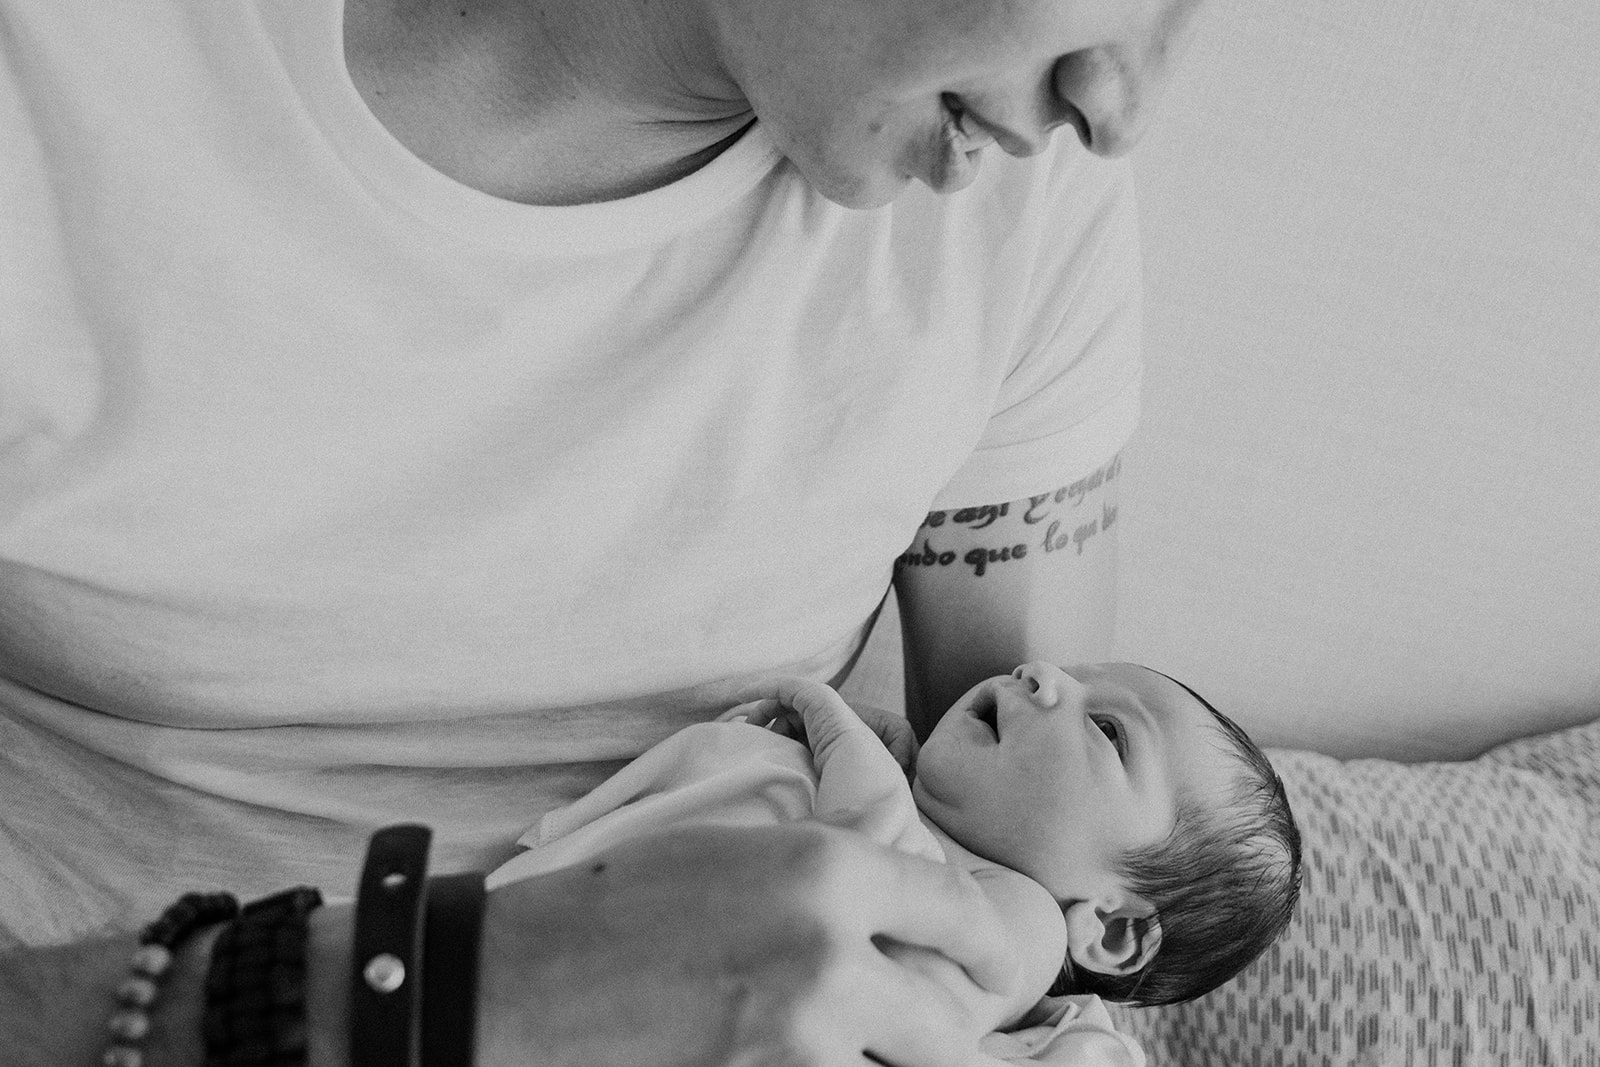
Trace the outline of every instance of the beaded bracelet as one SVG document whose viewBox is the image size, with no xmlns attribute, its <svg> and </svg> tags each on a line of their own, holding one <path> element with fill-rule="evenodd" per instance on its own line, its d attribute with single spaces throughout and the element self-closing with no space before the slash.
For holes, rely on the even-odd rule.
<svg viewBox="0 0 1600 1067">
<path fill-rule="evenodd" d="M 481 872 L 425 880 L 428 828 L 413 825 L 387 828 L 374 834 L 357 906 L 355 995 L 351 1013 L 352 1063 L 415 1064 L 420 1036 L 424 1062 L 431 1067 L 451 1067 L 473 1063 L 477 950 L 486 894 Z M 323 902 L 317 889 L 302 886 L 241 906 L 231 893 L 187 893 L 141 932 L 130 975 L 117 989 L 118 1007 L 107 1023 L 114 1039 L 102 1056 L 103 1067 L 144 1067 L 143 1042 L 151 1030 L 150 1012 L 182 941 L 206 925 L 232 919 L 213 944 L 205 987 L 204 1037 L 207 1067 L 305 1067 L 307 1046 L 304 1005 L 308 917 Z M 437 970 L 429 981 L 422 973 L 425 928 L 435 942 Z M 401 998 L 383 1002 L 404 988 Z M 432 996 L 423 1004 L 424 985 Z"/>
<path fill-rule="evenodd" d="M 102 1067 L 142 1067 L 144 1056 L 143 1043 L 151 1028 L 150 1012 L 160 995 L 160 983 L 171 967 L 181 943 L 202 927 L 232 918 L 239 910 L 238 899 L 227 893 L 188 893 L 168 907 L 158 919 L 144 928 L 139 935 L 139 946 L 130 961 L 131 974 L 118 986 L 116 993 L 117 1007 L 106 1024 L 114 1039 L 101 1056 Z"/>
</svg>

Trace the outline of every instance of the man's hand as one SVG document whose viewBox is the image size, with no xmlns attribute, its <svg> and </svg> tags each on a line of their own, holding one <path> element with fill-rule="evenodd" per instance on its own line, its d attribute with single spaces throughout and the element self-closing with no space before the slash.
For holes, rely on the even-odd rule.
<svg viewBox="0 0 1600 1067">
<path fill-rule="evenodd" d="M 762 828 L 700 827 L 680 829 L 621 845 L 596 862 L 501 886 L 489 895 L 480 962 L 479 1063 L 484 1067 L 593 1067 L 709 1067 L 776 1064 L 857 1065 L 873 1061 L 903 1067 L 970 1067 L 986 1025 L 984 1003 L 1016 986 L 1020 970 L 996 911 L 970 874 L 873 845 L 865 836 L 817 821 Z M 0 1028 L 8 1064 L 32 1067 L 89 1061 L 105 1041 L 85 1006 L 111 1002 L 134 938 L 130 936 L 50 949 L 22 950 L 0 961 Z M 345 1067 L 352 906 L 332 903 L 313 913 L 307 977 L 308 1034 L 312 1067 Z M 202 1061 L 198 1019 L 204 970 L 203 945 L 184 952 L 168 982 L 149 1045 L 153 1061 L 185 1067 Z"/>
<path fill-rule="evenodd" d="M 859 835 L 811 821 L 767 828 L 694 827 L 629 842 L 591 863 L 500 887 L 489 898 L 483 941 L 478 1058 L 483 1067 L 600 1064 L 607 1067 L 744 1064 L 856 1065 L 872 1061 L 904 1067 L 942 1067 L 970 1062 L 985 1027 L 973 1008 L 982 992 L 1007 993 L 1019 972 L 998 915 L 973 879 L 961 871 L 875 846 Z M 939 981 L 886 955 L 902 944 L 942 953 L 954 963 Z"/>
</svg>

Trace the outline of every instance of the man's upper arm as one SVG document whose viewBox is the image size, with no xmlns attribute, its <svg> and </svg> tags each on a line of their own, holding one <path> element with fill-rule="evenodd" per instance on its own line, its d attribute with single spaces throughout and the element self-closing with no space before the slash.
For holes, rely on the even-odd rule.
<svg viewBox="0 0 1600 1067">
<path fill-rule="evenodd" d="M 1045 659 L 1062 665 L 1104 659 L 1109 651 L 1115 614 L 1115 586 L 1118 455 L 1089 474 L 1041 494 L 1007 502 L 930 513 L 908 549 L 897 562 L 894 576 L 904 634 L 907 713 L 922 738 L 953 701 L 980 679 L 1007 672 L 1029 659 Z"/>
</svg>

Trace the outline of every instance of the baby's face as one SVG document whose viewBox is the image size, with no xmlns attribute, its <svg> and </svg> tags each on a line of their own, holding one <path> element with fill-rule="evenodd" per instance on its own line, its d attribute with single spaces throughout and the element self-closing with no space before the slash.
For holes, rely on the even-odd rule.
<svg viewBox="0 0 1600 1067">
<path fill-rule="evenodd" d="M 1221 804 L 1240 769 L 1211 713 L 1177 683 L 1139 665 L 1114 663 L 1079 666 L 1066 670 L 1038 661 L 976 685 L 945 714 L 920 751 L 913 790 L 919 809 L 965 848 L 1035 879 L 1061 901 L 1094 899 L 1116 886 L 1115 860 L 1129 849 L 1162 841 L 1174 825 L 1180 797 Z"/>
</svg>

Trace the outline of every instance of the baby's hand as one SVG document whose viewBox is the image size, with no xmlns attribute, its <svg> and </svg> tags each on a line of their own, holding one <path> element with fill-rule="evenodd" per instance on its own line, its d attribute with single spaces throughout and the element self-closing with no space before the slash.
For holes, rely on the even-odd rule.
<svg viewBox="0 0 1600 1067">
<path fill-rule="evenodd" d="M 920 747 L 909 721 L 902 715 L 869 705 L 851 705 L 854 711 L 878 737 L 909 778 L 914 770 L 916 756 Z"/>
<path fill-rule="evenodd" d="M 846 732 L 867 726 L 909 776 L 914 763 L 918 745 L 909 723 L 904 717 L 868 705 L 853 710 L 830 686 L 809 679 L 781 676 L 748 685 L 737 695 L 743 702 L 718 717 L 720 721 L 743 720 L 805 743 L 820 757 Z"/>
</svg>

